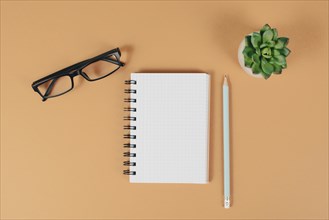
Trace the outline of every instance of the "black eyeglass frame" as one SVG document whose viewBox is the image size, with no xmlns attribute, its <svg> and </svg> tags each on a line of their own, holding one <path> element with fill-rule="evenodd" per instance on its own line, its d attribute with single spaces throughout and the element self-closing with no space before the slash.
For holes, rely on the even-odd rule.
<svg viewBox="0 0 329 220">
<path fill-rule="evenodd" d="M 42 78 L 32 83 L 32 89 L 36 92 L 43 98 L 42 101 L 46 101 L 48 98 L 52 98 L 60 96 L 70 91 L 74 88 L 74 82 L 73 78 L 78 75 L 80 75 L 88 81 L 93 82 L 91 81 L 96 81 L 104 78 L 110 75 L 126 64 L 120 61 L 121 53 L 119 47 L 94 57 L 77 63 L 56 72 Z M 85 67 L 97 61 L 104 61 L 112 63 L 118 66 L 116 69 L 105 75 L 99 78 L 94 79 L 90 79 L 87 74 L 82 71 Z M 54 85 L 57 79 L 64 76 L 69 76 L 71 80 L 71 88 L 63 93 L 58 94 L 49 96 L 49 93 Z M 38 87 L 49 80 L 53 80 L 44 94 L 41 93 Z M 109 58 L 111 55 L 115 56 L 116 60 Z"/>
</svg>

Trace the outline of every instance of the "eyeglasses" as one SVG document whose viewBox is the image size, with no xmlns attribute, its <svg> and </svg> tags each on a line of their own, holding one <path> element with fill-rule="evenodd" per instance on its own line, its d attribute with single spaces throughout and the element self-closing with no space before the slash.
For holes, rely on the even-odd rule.
<svg viewBox="0 0 329 220">
<path fill-rule="evenodd" d="M 73 78 L 78 75 L 80 75 L 85 79 L 91 82 L 102 79 L 110 75 L 126 64 L 120 61 L 121 53 L 119 48 L 117 48 L 92 58 L 80 62 L 63 69 L 40 79 L 32 83 L 32 89 L 36 92 L 42 97 L 42 101 L 45 101 L 49 98 L 57 97 L 66 93 L 70 91 L 74 88 L 74 82 Z"/>
</svg>

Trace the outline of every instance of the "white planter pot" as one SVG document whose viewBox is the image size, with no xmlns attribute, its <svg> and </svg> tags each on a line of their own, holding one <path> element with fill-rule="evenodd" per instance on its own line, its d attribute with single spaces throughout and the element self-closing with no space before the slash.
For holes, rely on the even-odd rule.
<svg viewBox="0 0 329 220">
<path fill-rule="evenodd" d="M 244 40 L 242 40 L 238 49 L 238 60 L 241 67 L 246 73 L 256 78 L 263 78 L 261 74 L 254 74 L 252 73 L 252 69 L 245 66 L 244 63 L 244 57 L 243 53 L 242 53 L 245 47 L 245 38 L 242 39 Z"/>
</svg>

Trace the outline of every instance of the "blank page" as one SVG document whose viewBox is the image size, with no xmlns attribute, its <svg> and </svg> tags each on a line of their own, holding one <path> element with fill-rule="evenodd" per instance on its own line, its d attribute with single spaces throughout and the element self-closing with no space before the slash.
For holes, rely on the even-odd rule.
<svg viewBox="0 0 329 220">
<path fill-rule="evenodd" d="M 131 167 L 131 171 L 135 171 L 136 175 L 130 175 L 130 182 L 139 183 L 194 183 L 203 184 L 208 182 L 208 147 L 209 125 L 209 75 L 205 73 L 171 74 L 159 73 L 131 73 L 131 80 L 136 80 L 136 85 L 131 85 L 131 89 L 136 90 L 136 94 L 131 94 L 131 99 L 136 99 L 136 103 L 131 103 L 131 108 L 136 108 L 136 112 L 131 112 L 131 117 L 136 117 L 136 121 L 131 121 L 130 126 L 136 126 L 136 130 L 131 130 L 131 135 L 136 135 L 136 139 L 131 139 L 131 144 L 136 144 L 136 148 L 133 148 L 129 151 L 136 154 L 136 157 L 129 158 L 131 162 L 136 162 L 136 166 Z"/>
</svg>

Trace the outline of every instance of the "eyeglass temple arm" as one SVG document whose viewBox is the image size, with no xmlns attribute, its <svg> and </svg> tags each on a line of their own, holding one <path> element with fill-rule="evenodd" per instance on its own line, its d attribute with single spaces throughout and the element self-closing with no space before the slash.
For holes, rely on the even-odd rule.
<svg viewBox="0 0 329 220">
<path fill-rule="evenodd" d="M 121 67 L 125 65 L 125 63 L 118 61 L 105 57 L 103 58 L 102 59 L 102 60 L 115 64 L 121 66 Z"/>
<path fill-rule="evenodd" d="M 48 96 L 52 90 L 53 86 L 54 88 L 55 82 L 56 82 L 58 78 L 56 78 L 53 80 L 52 81 L 46 91 L 42 100 L 43 101 L 47 101 L 45 100 L 49 99 L 44 96 Z"/>
</svg>

